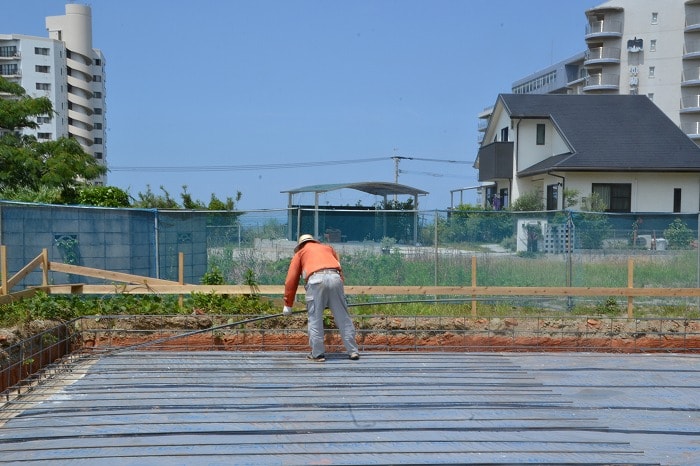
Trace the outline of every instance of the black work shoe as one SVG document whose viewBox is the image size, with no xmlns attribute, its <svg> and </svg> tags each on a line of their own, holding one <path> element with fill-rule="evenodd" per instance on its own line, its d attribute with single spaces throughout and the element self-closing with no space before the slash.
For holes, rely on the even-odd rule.
<svg viewBox="0 0 700 466">
<path fill-rule="evenodd" d="M 321 354 L 315 357 L 310 353 L 307 355 L 307 359 L 311 361 L 318 362 L 325 362 L 325 355 L 323 354 Z"/>
<path fill-rule="evenodd" d="M 360 357 L 359 353 L 355 352 L 352 352 L 349 357 L 350 360 L 359 360 L 360 358 Z"/>
</svg>

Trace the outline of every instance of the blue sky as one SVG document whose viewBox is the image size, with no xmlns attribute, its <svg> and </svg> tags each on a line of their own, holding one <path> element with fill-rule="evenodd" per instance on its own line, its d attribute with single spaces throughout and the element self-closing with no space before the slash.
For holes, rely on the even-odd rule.
<svg viewBox="0 0 700 466">
<path fill-rule="evenodd" d="M 212 193 L 222 199 L 242 193 L 239 209 L 273 209 L 286 207 L 287 195 L 280 192 L 313 184 L 395 180 L 394 156 L 429 160 L 401 160 L 398 182 L 430 192 L 419 200 L 421 209 L 444 209 L 450 206 L 450 190 L 478 184 L 472 164 L 477 152 L 477 114 L 494 103 L 498 94 L 510 92 L 512 82 L 584 50 L 585 9 L 601 4 L 603 0 L 365 0 L 343 1 L 297 0 L 92 0 L 93 44 L 106 56 L 108 183 L 129 191 L 132 195 L 162 186 L 177 197 L 185 184 L 194 197 L 207 203 Z M 47 37 L 44 17 L 65 14 L 65 0 L 22 0 L 3 3 L 0 32 Z M 341 190 L 321 196 L 321 204 L 370 205 L 378 199 L 353 190 Z M 313 195 L 299 200 L 313 204 Z M 138 167 L 167 167 L 159 171 Z M 473 193 L 463 199 L 474 203 Z"/>
</svg>

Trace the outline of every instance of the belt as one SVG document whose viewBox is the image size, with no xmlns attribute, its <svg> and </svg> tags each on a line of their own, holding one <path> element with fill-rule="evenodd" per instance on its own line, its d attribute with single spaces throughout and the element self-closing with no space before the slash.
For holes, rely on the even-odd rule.
<svg viewBox="0 0 700 466">
<path fill-rule="evenodd" d="M 329 268 L 325 269 L 321 269 L 317 271 L 310 275 L 312 276 L 316 274 L 340 274 L 340 272 L 338 269 L 332 268 Z"/>
</svg>

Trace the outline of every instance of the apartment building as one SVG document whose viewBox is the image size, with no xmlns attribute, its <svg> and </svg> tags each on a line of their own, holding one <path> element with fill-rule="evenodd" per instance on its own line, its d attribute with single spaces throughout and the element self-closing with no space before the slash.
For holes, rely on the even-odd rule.
<svg viewBox="0 0 700 466">
<path fill-rule="evenodd" d="M 56 114 L 37 117 L 38 129 L 25 129 L 25 134 L 32 134 L 40 140 L 55 140 L 61 137 L 71 136 L 79 142 L 85 151 L 90 154 L 103 165 L 107 165 L 106 134 L 105 114 L 106 110 L 105 60 L 100 50 L 93 48 L 91 7 L 85 5 L 69 4 L 65 6 L 65 15 L 46 17 L 47 38 L 15 34 L 0 34 L 0 76 L 21 85 L 31 97 L 48 97 L 51 101 Z M 107 183 L 103 176 L 97 183 Z"/>
<path fill-rule="evenodd" d="M 511 90 L 512 94 L 644 95 L 697 145 L 700 145 L 700 0 L 610 0 L 584 12 L 586 20 L 583 40 L 585 48 L 582 52 L 513 82 Z M 482 148 L 497 141 L 504 141 L 500 135 L 489 135 L 488 130 L 494 109 L 490 106 L 478 114 L 479 143 Z M 481 190 L 486 201 L 493 196 L 495 186 L 488 181 L 482 180 Z M 635 171 L 634 158 L 630 158 L 630 170 Z M 478 158 L 475 166 L 478 170 Z"/>
<path fill-rule="evenodd" d="M 602 94 L 645 95 L 651 100 L 694 141 L 700 145 L 700 0 L 611 0 L 586 11 L 585 48 L 583 52 L 514 82 L 511 91 L 516 94 Z M 478 118 L 488 118 L 488 112 L 482 112 Z M 485 124 L 479 126 L 483 132 Z"/>
</svg>

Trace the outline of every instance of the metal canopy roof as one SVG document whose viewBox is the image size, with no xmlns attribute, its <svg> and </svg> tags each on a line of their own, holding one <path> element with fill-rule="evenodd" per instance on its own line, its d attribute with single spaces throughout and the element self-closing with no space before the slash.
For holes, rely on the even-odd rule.
<svg viewBox="0 0 700 466">
<path fill-rule="evenodd" d="M 297 194 L 307 192 L 322 193 L 342 189 L 353 189 L 375 195 L 385 196 L 390 195 L 410 195 L 415 196 L 428 194 L 428 192 L 409 186 L 401 184 L 388 182 L 357 182 L 355 183 L 344 183 L 326 184 L 312 185 L 284 191 L 282 193 Z"/>
</svg>

